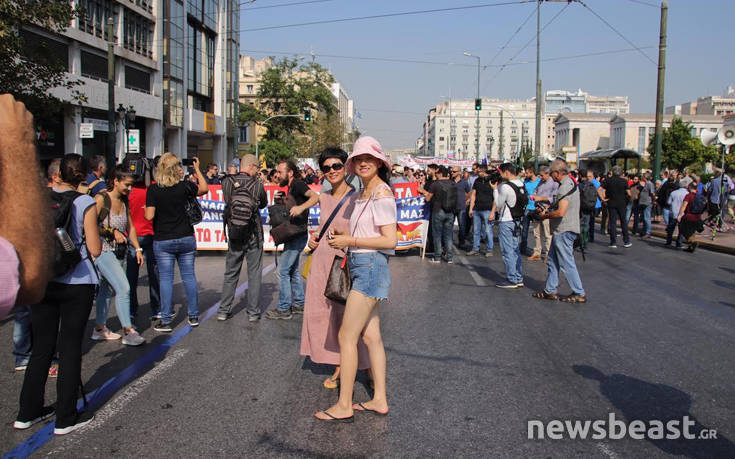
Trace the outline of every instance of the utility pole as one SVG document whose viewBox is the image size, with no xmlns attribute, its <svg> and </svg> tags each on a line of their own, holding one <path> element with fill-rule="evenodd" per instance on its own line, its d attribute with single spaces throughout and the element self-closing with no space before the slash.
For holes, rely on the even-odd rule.
<svg viewBox="0 0 735 459">
<path fill-rule="evenodd" d="M 111 167 L 116 163 L 115 159 L 116 141 L 116 119 L 114 90 L 115 80 L 115 67 L 114 44 L 113 26 L 114 26 L 113 18 L 109 17 L 107 22 L 108 46 L 108 146 L 106 158 L 109 167 Z"/>
<path fill-rule="evenodd" d="M 499 138 L 499 156 L 503 161 L 504 162 L 505 161 L 504 152 L 504 127 L 503 112 L 501 109 L 500 113 L 500 117 Z"/>
<path fill-rule="evenodd" d="M 656 106 L 655 128 L 654 143 L 655 141 L 654 177 L 654 181 L 660 178 L 661 159 L 663 122 L 664 98 L 665 67 L 667 29 L 667 24 L 668 2 L 664 0 L 661 5 L 660 34 L 658 68 L 657 93 Z"/>
<path fill-rule="evenodd" d="M 543 101 L 542 98 L 542 88 L 540 76 L 540 35 L 541 29 L 540 10 L 541 2 L 544 0 L 537 0 L 537 22 L 536 57 L 536 109 L 535 132 L 534 159 L 534 169 L 536 173 L 538 173 L 539 151 L 539 147 L 541 143 L 541 122 Z"/>
</svg>

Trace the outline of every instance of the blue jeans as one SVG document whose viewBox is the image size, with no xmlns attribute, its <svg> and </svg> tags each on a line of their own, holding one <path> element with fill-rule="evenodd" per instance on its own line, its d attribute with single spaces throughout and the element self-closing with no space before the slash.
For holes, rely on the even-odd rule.
<svg viewBox="0 0 735 459">
<path fill-rule="evenodd" d="M 493 231 L 492 233 L 493 222 L 488 221 L 491 211 L 489 210 L 474 210 L 472 218 L 473 222 L 473 244 L 472 251 L 479 251 L 480 242 L 483 236 L 487 241 L 487 250 L 490 251 L 493 249 Z"/>
<path fill-rule="evenodd" d="M 668 226 L 670 218 L 671 218 L 671 208 L 667 206 L 663 208 L 662 212 L 664 223 Z"/>
<path fill-rule="evenodd" d="M 564 232 L 564 233 L 553 235 L 551 249 L 548 259 L 548 266 L 546 283 L 544 291 L 549 294 L 553 294 L 557 292 L 559 281 L 559 270 L 563 273 L 573 293 L 581 295 L 585 294 L 579 274 L 576 265 L 573 253 L 573 247 L 577 234 L 572 232 Z"/>
<path fill-rule="evenodd" d="M 290 310 L 292 303 L 298 307 L 303 307 L 305 300 L 305 292 L 301 274 L 298 270 L 300 255 L 306 245 L 308 238 L 308 233 L 304 233 L 284 243 L 284 249 L 279 258 L 278 272 L 279 286 L 278 310 L 282 311 L 286 311 Z"/>
<path fill-rule="evenodd" d="M 432 212 L 431 223 L 433 227 L 434 259 L 439 260 L 444 252 L 448 261 L 452 260 L 453 248 L 453 231 L 454 213 L 449 213 L 445 212 L 441 209 Z"/>
<path fill-rule="evenodd" d="M 528 255 L 528 247 L 527 243 L 530 224 L 529 214 L 533 212 L 526 209 L 526 210 L 521 221 L 521 232 L 520 241 L 519 245 L 520 253 L 524 255 Z"/>
<path fill-rule="evenodd" d="M 153 248 L 153 235 L 139 236 L 138 240 L 143 252 L 146 262 L 150 300 L 151 316 L 160 313 L 160 305 L 159 274 L 155 254 Z M 130 289 L 130 307 L 131 321 L 137 314 L 139 305 L 137 295 L 137 290 L 139 274 L 139 267 L 137 261 L 135 249 L 130 245 L 127 257 L 127 264 L 126 273 Z"/>
<path fill-rule="evenodd" d="M 652 205 L 638 205 L 636 208 L 636 216 L 634 220 L 634 233 L 638 233 L 638 224 L 641 223 L 642 228 L 640 232 L 641 235 L 651 235 L 651 213 Z"/>
<path fill-rule="evenodd" d="M 158 265 L 160 285 L 162 322 L 166 324 L 171 322 L 173 313 L 172 300 L 174 276 L 174 262 L 178 262 L 180 272 L 187 296 L 188 317 L 197 318 L 199 314 L 198 305 L 198 288 L 195 273 L 195 265 L 196 241 L 193 235 L 182 238 L 162 241 L 154 241 L 153 246 Z"/>
<path fill-rule="evenodd" d="M 631 216 L 633 212 L 633 203 L 628 203 L 627 202 L 625 211 L 624 222 L 623 222 L 626 227 L 629 225 Z"/>
<path fill-rule="evenodd" d="M 506 278 L 509 282 L 517 284 L 523 282 L 522 265 L 522 261 L 519 246 L 520 228 L 520 224 L 512 221 L 504 221 L 498 223 L 498 232 L 501 249 L 506 271 Z"/>
<path fill-rule="evenodd" d="M 458 211 L 454 214 L 458 222 L 459 229 L 458 232 L 458 245 L 460 248 L 464 246 L 466 242 L 468 233 L 468 222 L 467 209 L 463 209 Z"/>
<path fill-rule="evenodd" d="M 113 252 L 106 251 L 102 253 L 95 261 L 95 265 L 100 275 L 99 288 L 96 300 L 96 326 L 103 326 L 106 322 L 107 316 L 112 295 L 115 294 L 115 302 L 118 318 L 122 326 L 127 328 L 132 326 L 130 316 L 130 287 L 121 261 L 116 258 Z"/>
<path fill-rule="evenodd" d="M 13 353 L 15 356 L 15 366 L 23 366 L 27 365 L 30 359 L 32 348 L 31 321 L 31 312 L 29 306 L 16 306 L 13 310 L 14 325 L 13 330 Z"/>
</svg>

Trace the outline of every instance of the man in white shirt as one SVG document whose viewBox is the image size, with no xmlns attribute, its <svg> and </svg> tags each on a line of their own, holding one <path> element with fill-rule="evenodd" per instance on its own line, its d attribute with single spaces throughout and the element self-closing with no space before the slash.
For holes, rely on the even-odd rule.
<svg viewBox="0 0 735 459">
<path fill-rule="evenodd" d="M 494 203 L 491 218 L 495 215 L 496 210 L 499 214 L 498 235 L 506 271 L 506 281 L 498 283 L 495 287 L 510 289 L 523 287 L 522 263 L 519 245 L 521 230 L 521 220 L 525 208 L 520 210 L 520 214 L 513 218 L 513 210 L 516 206 L 518 194 L 526 194 L 523 182 L 516 177 L 516 167 L 510 163 L 503 163 L 499 168 L 503 181 L 498 184 L 492 184 L 494 191 Z"/>
</svg>

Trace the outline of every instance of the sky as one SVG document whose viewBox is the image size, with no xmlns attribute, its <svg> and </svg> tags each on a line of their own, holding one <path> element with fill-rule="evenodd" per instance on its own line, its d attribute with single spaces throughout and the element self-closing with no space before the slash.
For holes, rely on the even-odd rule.
<svg viewBox="0 0 735 459">
<path fill-rule="evenodd" d="M 240 45 L 242 55 L 311 58 L 326 68 L 344 85 L 362 118 L 357 119 L 361 133 L 376 137 L 386 150 L 414 147 L 429 109 L 447 98 L 474 98 L 477 91 L 477 60 L 463 55 L 464 51 L 481 57 L 481 97 L 527 99 L 535 96 L 535 55 L 536 3 L 519 0 L 257 0 L 241 4 Z M 660 11 L 659 0 L 583 0 L 587 7 L 577 2 L 546 2 L 541 5 L 541 75 L 544 91 L 552 89 L 583 90 L 594 95 L 628 95 L 632 113 L 655 113 Z M 665 106 L 691 101 L 701 96 L 722 94 L 728 85 L 735 85 L 735 64 L 731 50 L 735 0 L 669 0 L 666 60 Z M 508 3 L 503 5 L 300 26 L 294 24 L 406 12 L 493 4 Z M 290 27 L 252 30 L 285 25 Z"/>
</svg>

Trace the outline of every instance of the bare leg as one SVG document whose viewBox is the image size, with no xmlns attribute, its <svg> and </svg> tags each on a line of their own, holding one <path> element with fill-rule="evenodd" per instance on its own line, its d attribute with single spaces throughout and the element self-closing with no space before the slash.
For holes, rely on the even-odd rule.
<svg viewBox="0 0 735 459">
<path fill-rule="evenodd" d="M 337 403 L 326 410 L 333 416 L 339 418 L 353 416 L 352 400 L 358 363 L 357 346 L 358 341 L 378 301 L 353 290 L 348 297 L 341 327 L 339 333 L 340 355 L 340 395 Z M 317 412 L 315 417 L 329 421 L 330 417 L 322 412 Z"/>
<path fill-rule="evenodd" d="M 372 376 L 375 385 L 373 399 L 362 404 L 367 408 L 385 414 L 388 410 L 386 391 L 386 356 L 381 334 L 380 330 L 379 309 L 377 305 L 372 311 L 371 315 L 362 335 L 364 341 L 367 345 L 370 357 Z M 359 405 L 356 409 L 360 410 Z"/>
</svg>

